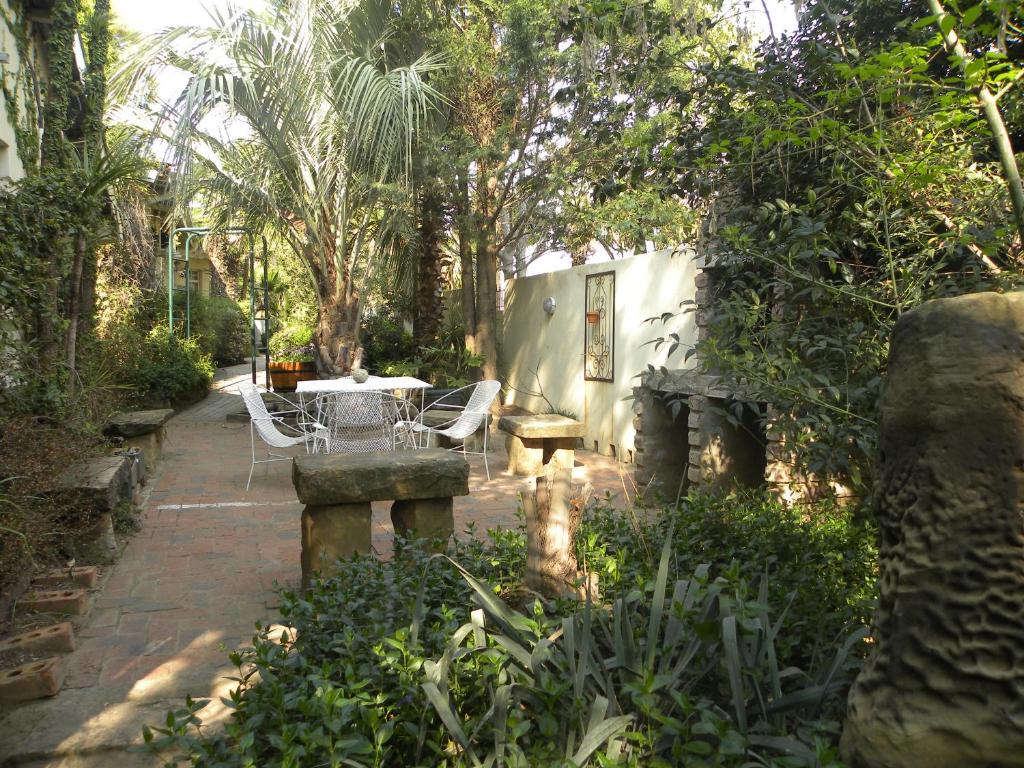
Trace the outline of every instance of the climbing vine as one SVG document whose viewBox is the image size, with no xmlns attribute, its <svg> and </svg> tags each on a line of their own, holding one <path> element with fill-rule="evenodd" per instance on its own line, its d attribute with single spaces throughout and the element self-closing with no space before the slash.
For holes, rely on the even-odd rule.
<svg viewBox="0 0 1024 768">
<path fill-rule="evenodd" d="M 61 165 L 67 162 L 65 143 L 65 133 L 68 127 L 68 115 L 73 90 L 74 62 L 74 39 L 78 26 L 78 3 L 74 0 L 58 0 L 51 13 L 52 23 L 48 47 L 49 57 L 49 69 L 48 98 L 44 112 L 45 118 L 43 127 L 42 150 L 43 167 Z"/>
</svg>

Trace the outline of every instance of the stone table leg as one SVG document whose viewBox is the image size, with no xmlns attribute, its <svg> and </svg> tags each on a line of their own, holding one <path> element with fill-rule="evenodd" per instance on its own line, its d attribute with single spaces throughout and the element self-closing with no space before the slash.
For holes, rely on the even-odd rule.
<svg viewBox="0 0 1024 768">
<path fill-rule="evenodd" d="M 406 533 L 415 532 L 416 537 L 433 541 L 441 540 L 445 542 L 454 534 L 453 497 L 410 500 L 398 500 L 393 503 L 391 510 L 392 520 L 396 533 Z"/>
<path fill-rule="evenodd" d="M 574 454 L 576 442 L 576 438 L 543 438 L 543 462 L 545 466 L 549 465 L 554 468 L 571 470 L 574 466 L 575 461 Z"/>
<path fill-rule="evenodd" d="M 569 469 L 574 468 L 574 452 L 577 438 L 523 438 L 509 434 L 505 441 L 509 459 L 509 471 L 514 475 L 531 477 L 543 474 L 545 467 L 549 465 L 556 468 Z"/>
<path fill-rule="evenodd" d="M 317 506 L 307 506 L 303 509 L 301 521 L 301 561 L 303 590 L 307 588 L 316 572 L 326 575 L 332 572 L 335 560 L 357 553 L 368 553 L 371 548 L 371 506 L 369 502 L 360 503 Z"/>
<path fill-rule="evenodd" d="M 512 474 L 520 476 L 537 476 L 542 474 L 544 459 L 544 450 L 543 439 L 537 438 L 522 438 L 509 434 L 506 438 L 506 447 L 508 455 L 508 468 Z"/>
</svg>

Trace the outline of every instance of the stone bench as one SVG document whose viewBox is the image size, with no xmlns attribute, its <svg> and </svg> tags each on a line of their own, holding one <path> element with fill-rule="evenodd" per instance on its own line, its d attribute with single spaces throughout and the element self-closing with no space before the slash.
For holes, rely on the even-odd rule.
<svg viewBox="0 0 1024 768">
<path fill-rule="evenodd" d="M 469 464 L 458 454 L 435 448 L 411 451 L 305 455 L 294 458 L 292 480 L 300 502 L 305 505 L 302 514 L 302 582 L 305 589 L 316 571 L 327 572 L 336 559 L 371 550 L 371 502 L 392 500 L 391 517 L 396 532 L 416 531 L 417 535 L 428 539 L 447 538 L 454 533 L 453 496 L 468 495 Z"/>
<path fill-rule="evenodd" d="M 124 438 L 124 448 L 136 448 L 141 449 L 146 465 L 151 468 L 155 467 L 160 459 L 165 435 L 165 424 L 175 414 L 171 408 L 153 410 L 121 412 L 110 418 L 103 431 L 107 436 Z"/>
<path fill-rule="evenodd" d="M 584 436 L 585 425 L 570 418 L 554 414 L 538 414 L 540 415 L 504 416 L 499 421 L 499 429 L 507 433 L 506 444 L 510 473 L 521 476 L 538 476 L 543 474 L 545 466 L 550 465 L 556 467 L 572 469 L 575 459 L 574 453 L 577 439 Z"/>
<path fill-rule="evenodd" d="M 92 458 L 72 464 L 57 477 L 53 487 L 47 494 L 59 505 L 80 510 L 95 517 L 93 524 L 83 531 L 74 547 L 77 555 L 89 560 L 109 558 L 116 550 L 117 546 L 113 531 L 112 510 L 123 501 L 133 499 L 135 488 L 139 480 L 136 464 L 130 457 L 118 455 Z"/>
</svg>

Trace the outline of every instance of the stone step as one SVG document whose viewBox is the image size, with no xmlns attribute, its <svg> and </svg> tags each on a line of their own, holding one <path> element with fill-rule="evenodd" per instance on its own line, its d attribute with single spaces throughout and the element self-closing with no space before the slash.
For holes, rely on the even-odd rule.
<svg viewBox="0 0 1024 768">
<path fill-rule="evenodd" d="M 66 674 L 66 665 L 63 657 L 52 657 L 33 661 L 0 672 L 0 705 L 8 705 L 56 695 L 60 690 Z"/>
<path fill-rule="evenodd" d="M 23 609 L 40 613 L 56 613 L 69 614 L 77 616 L 84 614 L 88 607 L 89 590 L 83 589 L 66 589 L 64 590 L 30 592 L 19 600 L 18 607 Z"/>
<path fill-rule="evenodd" d="M 8 652 L 20 652 L 34 654 L 45 652 L 63 652 L 68 653 L 75 650 L 75 640 L 72 624 L 68 622 L 62 622 L 51 626 L 24 631 L 0 642 L 0 654 Z"/>
<path fill-rule="evenodd" d="M 52 588 L 67 584 L 74 584 L 80 587 L 91 589 L 97 586 L 99 575 L 99 569 L 95 566 L 79 566 L 70 568 L 53 569 L 33 579 L 33 585 L 38 588 Z"/>
</svg>

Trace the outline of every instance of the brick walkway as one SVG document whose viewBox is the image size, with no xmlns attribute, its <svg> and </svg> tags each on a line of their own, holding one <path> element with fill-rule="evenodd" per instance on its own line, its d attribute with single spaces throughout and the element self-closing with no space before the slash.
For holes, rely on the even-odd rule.
<svg viewBox="0 0 1024 768">
<path fill-rule="evenodd" d="M 145 506 L 143 528 L 131 541 L 110 575 L 71 657 L 65 689 L 54 699 L 26 705 L 0 718 L 0 766 L 24 765 L 72 768 L 118 764 L 119 768 L 154 765 L 151 759 L 122 751 L 139 740 L 142 723 L 160 723 L 167 709 L 179 706 L 185 695 L 214 698 L 203 717 L 224 713 L 217 703 L 232 685 L 222 678 L 233 673 L 226 651 L 250 639 L 255 621 L 274 621 L 277 586 L 298 587 L 300 508 L 290 481 L 290 461 L 256 467 L 250 491 L 244 491 L 250 460 L 248 424 L 225 422 L 225 415 L 242 409 L 241 399 L 230 387 L 249 372 L 242 366 L 222 371 L 208 398 L 169 422 L 164 454 Z M 486 481 L 481 458 L 471 458 L 471 495 L 455 499 L 456 531 L 474 522 L 479 534 L 488 528 L 516 526 L 517 494 L 530 483 L 507 473 L 502 441 L 497 438 L 490 459 L 492 481 Z M 622 499 L 631 475 L 606 457 L 578 452 L 574 477 Z M 389 555 L 392 532 L 387 503 L 374 503 L 373 547 L 382 556 Z"/>
</svg>

